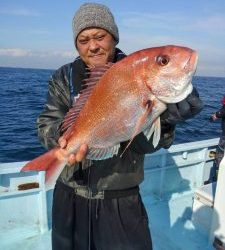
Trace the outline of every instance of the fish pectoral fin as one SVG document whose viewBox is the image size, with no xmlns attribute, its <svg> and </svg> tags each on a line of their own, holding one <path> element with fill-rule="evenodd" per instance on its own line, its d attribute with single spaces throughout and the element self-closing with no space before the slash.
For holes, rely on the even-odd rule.
<svg viewBox="0 0 225 250">
<path fill-rule="evenodd" d="M 149 140 L 153 133 L 153 144 L 154 148 L 158 145 L 161 135 L 161 126 L 160 117 L 158 117 L 153 123 L 150 128 L 149 128 L 144 131 L 144 134 L 147 138 Z"/>
<path fill-rule="evenodd" d="M 141 117 L 139 118 L 135 127 L 134 132 L 126 147 L 120 156 L 121 158 L 122 156 L 126 150 L 130 145 L 134 139 L 142 130 L 143 125 L 146 123 L 148 117 L 152 110 L 153 104 L 154 103 L 150 100 L 146 100 L 148 101 L 144 101 L 143 104 L 145 107 L 145 111 Z"/>
<path fill-rule="evenodd" d="M 112 147 L 106 148 L 91 148 L 88 150 L 88 154 L 87 154 L 86 158 L 92 160 L 101 160 L 113 157 L 115 155 L 117 155 L 120 147 L 120 144 L 118 144 Z"/>
</svg>

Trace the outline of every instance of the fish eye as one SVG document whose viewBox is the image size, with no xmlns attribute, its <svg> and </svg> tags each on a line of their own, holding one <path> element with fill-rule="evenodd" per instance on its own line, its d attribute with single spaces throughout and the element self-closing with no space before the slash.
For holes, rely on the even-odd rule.
<svg viewBox="0 0 225 250">
<path fill-rule="evenodd" d="M 157 61 L 158 65 L 163 66 L 167 65 L 169 62 L 170 61 L 168 56 L 164 55 L 159 55 L 156 59 L 156 63 Z"/>
</svg>

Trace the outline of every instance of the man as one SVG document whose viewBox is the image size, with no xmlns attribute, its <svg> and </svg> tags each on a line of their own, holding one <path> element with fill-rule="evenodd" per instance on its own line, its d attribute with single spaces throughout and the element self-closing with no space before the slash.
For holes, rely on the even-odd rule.
<svg viewBox="0 0 225 250">
<path fill-rule="evenodd" d="M 221 127 L 222 131 L 218 145 L 216 151 L 214 164 L 212 169 L 211 169 L 209 181 L 206 181 L 206 184 L 211 182 L 215 182 L 217 180 L 217 176 L 219 168 L 220 163 L 224 155 L 225 145 L 225 96 L 224 96 L 221 102 L 222 103 L 222 107 L 219 110 L 212 114 L 211 119 L 213 121 L 217 121 L 215 120 L 221 119 Z"/>
<path fill-rule="evenodd" d="M 94 161 L 86 160 L 85 155 L 88 149 L 86 145 L 82 145 L 78 154 L 70 156 L 70 166 L 65 167 L 58 180 L 54 192 L 53 203 L 52 250 L 71 250 L 75 249 L 82 250 L 90 249 L 115 250 L 146 250 L 152 249 L 151 237 L 148 225 L 148 218 L 140 196 L 138 186 L 142 182 L 144 173 L 143 166 L 145 154 L 153 152 L 162 147 L 167 148 L 173 143 L 175 124 L 193 116 L 201 110 L 203 102 L 198 98 L 198 94 L 195 89 L 184 102 L 168 106 L 168 111 L 161 116 L 162 124 L 161 138 L 158 147 L 154 148 L 152 144 L 152 137 L 149 142 L 142 133 L 137 136 L 121 158 L 119 155 L 106 160 Z M 74 42 L 79 55 L 74 62 L 63 66 L 53 74 L 50 80 L 47 103 L 44 110 L 38 119 L 38 130 L 40 141 L 48 150 L 58 144 L 63 148 L 68 144 L 61 136 L 61 124 L 73 101 L 73 97 L 78 95 L 82 87 L 82 82 L 87 76 L 87 68 L 112 62 L 116 62 L 125 57 L 124 53 L 116 47 L 119 41 L 118 29 L 111 12 L 106 6 L 94 3 L 88 3 L 81 6 L 74 16 L 73 23 Z M 121 143 L 120 153 L 122 152 L 126 143 Z"/>
</svg>

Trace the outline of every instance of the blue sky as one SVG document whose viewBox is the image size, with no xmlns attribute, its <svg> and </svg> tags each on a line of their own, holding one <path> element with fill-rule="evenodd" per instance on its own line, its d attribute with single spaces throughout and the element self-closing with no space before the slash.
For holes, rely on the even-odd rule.
<svg viewBox="0 0 225 250">
<path fill-rule="evenodd" d="M 105 4 L 113 11 L 120 33 L 120 42 L 118 46 L 126 53 L 130 53 L 143 48 L 172 44 L 187 46 L 197 50 L 199 57 L 198 69 L 196 74 L 202 76 L 225 76 L 225 0 L 173 0 L 114 0 L 110 1 L 94 1 Z M 81 4 L 89 1 L 69 0 L 40 0 L 36 1 L 24 0 L 0 0 L 0 66 L 39 68 L 55 69 L 66 63 L 72 61 L 77 55 L 73 42 L 72 27 L 72 19 L 75 12 Z"/>
</svg>

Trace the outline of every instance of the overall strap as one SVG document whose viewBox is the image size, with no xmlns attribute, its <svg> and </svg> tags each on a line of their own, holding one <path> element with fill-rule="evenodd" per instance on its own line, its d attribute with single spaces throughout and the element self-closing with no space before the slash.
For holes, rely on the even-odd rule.
<svg viewBox="0 0 225 250">
<path fill-rule="evenodd" d="M 74 90 L 72 79 L 72 68 L 73 64 L 71 62 L 68 73 L 69 78 L 69 82 L 70 96 L 70 100 L 72 106 L 72 101 L 75 95 Z"/>
<path fill-rule="evenodd" d="M 87 78 L 87 76 L 86 74 L 87 70 L 85 65 L 81 59 L 80 57 L 77 57 L 74 62 L 70 64 L 69 73 L 69 79 L 70 91 L 71 99 L 72 101 L 74 97 L 78 95 L 82 87 L 82 83 L 85 78 Z"/>
<path fill-rule="evenodd" d="M 113 61 L 114 63 L 118 61 L 119 61 L 125 57 L 126 57 L 126 54 L 123 52 L 118 48 L 116 48 L 115 52 L 115 56 Z"/>
</svg>

